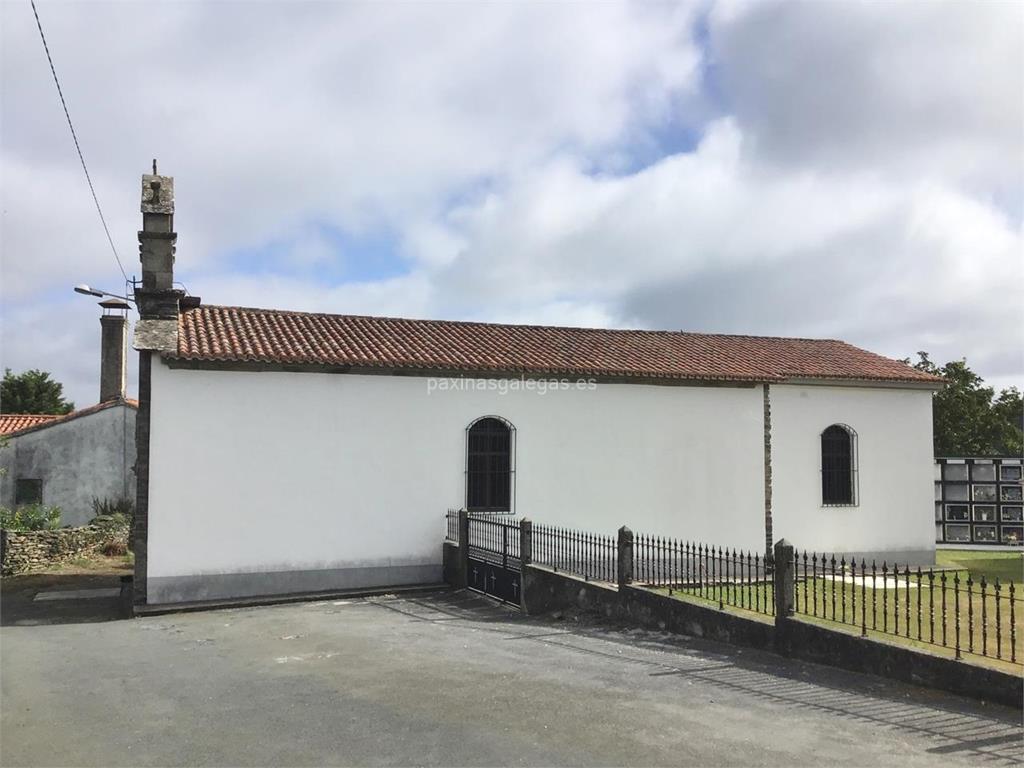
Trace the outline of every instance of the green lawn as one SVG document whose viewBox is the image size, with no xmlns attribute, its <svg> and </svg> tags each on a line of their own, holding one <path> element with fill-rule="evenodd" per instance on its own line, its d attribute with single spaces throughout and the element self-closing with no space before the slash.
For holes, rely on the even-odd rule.
<svg viewBox="0 0 1024 768">
<path fill-rule="evenodd" d="M 916 567 L 912 573 L 908 590 L 904 572 L 897 582 L 890 571 L 884 580 L 879 568 L 876 579 L 849 576 L 804 578 L 799 570 L 795 592 L 798 619 L 834 626 L 840 625 L 857 634 L 866 622 L 868 637 L 929 649 L 932 653 L 955 655 L 957 615 L 960 623 L 960 645 L 964 659 L 1019 674 L 1024 672 L 1024 583 L 1014 570 L 1020 570 L 1021 554 L 1014 553 L 957 552 L 950 555 L 967 555 L 942 565 L 959 569 L 936 572 L 930 582 L 924 570 L 918 583 Z M 759 606 L 761 611 L 770 599 L 770 583 L 745 585 L 733 584 L 719 586 L 661 588 L 657 591 L 717 607 L 720 598 L 726 610 Z M 997 576 L 1001 586 L 998 607 L 993 586 Z M 1009 583 L 1012 579 L 1015 589 L 1011 619 Z M 982 574 L 987 582 L 984 599 L 979 588 Z M 966 582 L 968 570 L 973 581 L 969 595 Z M 954 579 L 959 579 L 959 596 L 955 592 Z M 941 574 L 947 576 L 944 589 Z"/>
<path fill-rule="evenodd" d="M 1016 552 L 997 552 L 966 550 L 937 550 L 936 555 L 937 565 L 963 569 L 969 571 L 973 580 L 978 581 L 983 574 L 990 583 L 997 578 L 1002 582 L 1011 581 L 1018 585 L 1024 584 L 1024 551 Z"/>
</svg>

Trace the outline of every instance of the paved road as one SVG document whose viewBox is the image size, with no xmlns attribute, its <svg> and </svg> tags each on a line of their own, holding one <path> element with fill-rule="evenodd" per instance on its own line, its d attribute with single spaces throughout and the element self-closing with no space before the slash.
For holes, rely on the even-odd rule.
<svg viewBox="0 0 1024 768">
<path fill-rule="evenodd" d="M 779 765 L 935 766 L 1021 764 L 1024 760 L 1019 712 L 754 652 L 645 632 L 611 630 L 583 623 L 526 619 L 468 593 L 441 593 L 429 596 L 348 600 L 89 623 L 57 614 L 50 625 L 38 614 L 6 615 L 2 629 L 0 759 L 4 765 Z"/>
</svg>

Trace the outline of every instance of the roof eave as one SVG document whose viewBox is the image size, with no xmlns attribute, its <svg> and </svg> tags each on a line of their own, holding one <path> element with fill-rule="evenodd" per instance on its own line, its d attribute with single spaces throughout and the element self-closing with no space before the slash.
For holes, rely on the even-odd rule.
<svg viewBox="0 0 1024 768">
<path fill-rule="evenodd" d="M 915 390 L 936 391 L 941 390 L 944 386 L 944 382 L 940 380 L 936 381 L 911 379 L 865 378 L 827 377 L 788 377 L 776 383 L 791 385 L 822 386 L 911 389 Z"/>
<path fill-rule="evenodd" d="M 2 434 L 6 438 L 18 437 L 30 433 L 65 424 L 71 421 L 91 415 L 118 406 L 124 406 L 134 410 L 138 410 L 137 404 L 121 398 L 117 398 L 62 415 L 56 418 L 15 431 Z"/>
<path fill-rule="evenodd" d="M 642 373 L 583 370 L 532 370 L 493 368 L 454 368 L 402 365 L 327 363 L 305 360 L 286 362 L 276 360 L 203 357 L 180 353 L 174 354 L 163 353 L 159 356 L 169 368 L 243 371 L 248 372 L 271 371 L 402 376 L 432 378 L 507 379 L 511 378 L 538 379 L 569 378 L 594 380 L 599 383 L 617 383 L 704 386 L 753 386 L 758 384 L 780 382 L 781 378 L 762 375 L 746 377 L 740 376 L 687 376 L 654 372 Z"/>
</svg>

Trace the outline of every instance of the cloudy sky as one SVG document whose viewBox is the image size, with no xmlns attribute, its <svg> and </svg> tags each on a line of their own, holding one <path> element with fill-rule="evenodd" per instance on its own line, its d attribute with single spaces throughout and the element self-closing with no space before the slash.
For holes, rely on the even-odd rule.
<svg viewBox="0 0 1024 768">
<path fill-rule="evenodd" d="M 1024 6 L 1018 3 L 500 3 L 66 3 L 38 0 L 39 11 L 96 189 L 128 274 L 138 273 L 139 178 L 156 156 L 161 172 L 176 177 L 177 277 L 208 303 L 423 317 L 841 338 L 896 358 L 927 349 L 940 361 L 965 356 L 991 383 L 1024 385 Z M 98 307 L 70 289 L 81 281 L 117 292 L 124 286 L 84 181 L 27 0 L 0 3 L 2 250 L 0 334 L 3 367 L 50 369 L 81 407 L 95 402 L 98 388 Z"/>
</svg>

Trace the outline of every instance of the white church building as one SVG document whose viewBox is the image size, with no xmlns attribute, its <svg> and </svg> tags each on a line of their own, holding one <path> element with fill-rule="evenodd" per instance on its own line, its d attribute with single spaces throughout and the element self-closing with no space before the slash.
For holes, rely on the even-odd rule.
<svg viewBox="0 0 1024 768">
<path fill-rule="evenodd" d="M 140 316 L 134 340 L 140 356 L 135 600 L 142 606 L 441 581 L 444 511 L 452 507 L 513 516 L 611 534 L 619 527 L 757 552 L 782 536 L 801 548 L 931 562 L 934 552 L 931 398 L 940 381 L 908 366 L 839 341 L 415 320 L 206 305 L 174 288 L 173 179 L 143 176 L 142 284 L 135 290 Z"/>
</svg>

